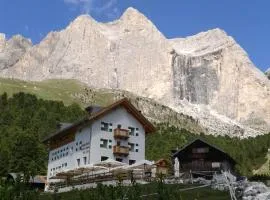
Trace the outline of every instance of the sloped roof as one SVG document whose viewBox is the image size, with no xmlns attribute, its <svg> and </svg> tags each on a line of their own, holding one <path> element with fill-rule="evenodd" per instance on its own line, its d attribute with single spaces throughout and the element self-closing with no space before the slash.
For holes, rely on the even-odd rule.
<svg viewBox="0 0 270 200">
<path fill-rule="evenodd" d="M 42 142 L 46 142 L 54 138 L 65 135 L 69 130 L 70 130 L 94 121 L 102 117 L 110 112 L 114 109 L 120 106 L 122 106 L 135 118 L 142 124 L 145 129 L 145 133 L 147 134 L 155 131 L 155 128 L 152 123 L 147 120 L 141 113 L 141 112 L 134 107 L 129 101 L 126 97 L 108 106 L 101 109 L 97 112 L 95 112 L 91 115 L 89 115 L 71 125 L 66 127 L 47 137 Z"/>
<path fill-rule="evenodd" d="M 210 144 L 204 140 L 200 138 L 197 138 L 193 140 L 184 146 L 179 150 L 172 155 L 172 157 L 177 157 L 177 155 L 187 148 L 189 146 L 198 141 L 199 141 L 206 144 L 206 145 L 210 146 L 215 149 L 219 151 L 225 155 L 229 158 L 235 163 L 237 162 L 228 154 L 224 151 L 218 147 L 214 145 Z"/>
<path fill-rule="evenodd" d="M 42 183 L 46 184 L 47 183 L 46 176 L 37 175 L 33 177 L 30 177 L 29 182 L 32 183 Z M 17 181 L 16 180 L 19 175 L 22 177 L 23 177 L 23 174 L 21 173 L 9 173 L 8 176 L 9 177 L 13 179 L 13 181 Z"/>
</svg>

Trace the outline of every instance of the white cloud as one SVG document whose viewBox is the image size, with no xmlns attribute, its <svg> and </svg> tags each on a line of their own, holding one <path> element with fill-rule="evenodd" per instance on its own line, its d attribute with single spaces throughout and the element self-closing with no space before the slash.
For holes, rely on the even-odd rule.
<svg viewBox="0 0 270 200">
<path fill-rule="evenodd" d="M 91 8 L 93 5 L 93 1 L 95 0 L 64 0 L 65 3 L 68 4 L 78 7 L 81 9 L 81 12 L 90 14 Z"/>
<path fill-rule="evenodd" d="M 112 19 L 119 16 L 119 10 L 117 7 L 118 0 L 107 0 L 101 5 L 96 3 L 101 0 L 64 0 L 65 3 L 77 7 L 75 8 L 79 8 L 82 13 L 87 14 L 95 14 L 100 16 L 103 15 L 110 19 Z"/>
</svg>

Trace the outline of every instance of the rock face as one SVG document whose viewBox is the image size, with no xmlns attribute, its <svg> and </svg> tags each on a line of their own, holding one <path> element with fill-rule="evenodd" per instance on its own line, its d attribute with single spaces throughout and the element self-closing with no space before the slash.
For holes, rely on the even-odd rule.
<svg viewBox="0 0 270 200">
<path fill-rule="evenodd" d="M 0 33 L 0 70 L 6 69 L 16 64 L 26 52 L 28 50 L 32 47 L 32 45 L 31 41 L 19 35 L 17 35 L 6 41 L 5 36 L 5 35 Z"/>
<path fill-rule="evenodd" d="M 5 49 L 6 55 L 11 55 L 15 48 L 17 56 L 4 56 L 0 53 L 0 76 L 4 77 L 38 81 L 46 79 L 77 79 L 94 88 L 120 89 L 132 92 L 137 95 L 151 98 L 172 108 L 177 111 L 191 116 L 206 128 L 207 132 L 211 134 L 233 135 L 246 137 L 264 133 L 270 130 L 270 101 L 270 81 L 252 63 L 243 49 L 229 36 L 223 31 L 216 29 L 186 38 L 168 39 L 143 15 L 133 8 L 129 8 L 119 20 L 104 24 L 97 22 L 89 16 L 83 15 L 74 20 L 66 29 L 58 32 L 51 32 L 39 44 L 31 47 L 31 43 L 21 42 L 25 45 L 18 45 L 13 48 L 6 50 L 6 41 L 0 34 L 0 50 Z M 18 46 L 23 47 L 19 53 Z"/>
<path fill-rule="evenodd" d="M 269 80 L 270 78 L 270 68 L 268 68 L 265 73 L 268 78 Z"/>
</svg>

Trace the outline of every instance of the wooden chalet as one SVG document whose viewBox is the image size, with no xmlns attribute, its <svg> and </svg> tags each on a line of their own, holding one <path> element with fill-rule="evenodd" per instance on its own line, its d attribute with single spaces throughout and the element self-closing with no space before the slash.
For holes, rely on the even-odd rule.
<svg viewBox="0 0 270 200">
<path fill-rule="evenodd" d="M 234 167 L 236 163 L 227 153 L 217 147 L 214 146 L 201 139 L 195 139 L 173 154 L 173 159 L 178 158 L 179 164 L 179 172 L 220 172 L 221 170 L 226 171 L 233 171 Z"/>
</svg>

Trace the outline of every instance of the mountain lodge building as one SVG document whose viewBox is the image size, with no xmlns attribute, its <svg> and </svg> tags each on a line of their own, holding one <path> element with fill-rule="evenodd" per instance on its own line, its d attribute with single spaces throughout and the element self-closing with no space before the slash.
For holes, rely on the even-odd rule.
<svg viewBox="0 0 270 200">
<path fill-rule="evenodd" d="M 125 98 L 117 102 L 104 108 L 90 107 L 87 108 L 89 115 L 83 119 L 73 124 L 67 124 L 54 134 L 46 138 L 43 142 L 48 145 L 49 151 L 49 156 L 47 176 L 48 180 L 56 174 L 62 171 L 71 170 L 108 159 L 114 159 L 114 160 L 129 164 L 133 164 L 141 160 L 145 160 L 145 135 L 154 132 L 155 127 Z"/>
</svg>

